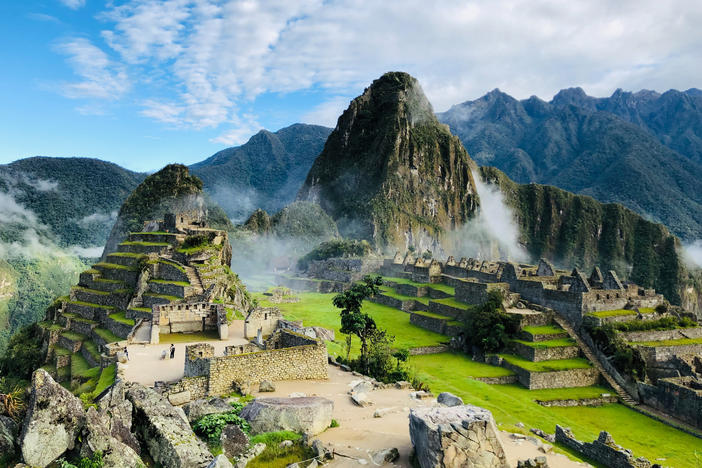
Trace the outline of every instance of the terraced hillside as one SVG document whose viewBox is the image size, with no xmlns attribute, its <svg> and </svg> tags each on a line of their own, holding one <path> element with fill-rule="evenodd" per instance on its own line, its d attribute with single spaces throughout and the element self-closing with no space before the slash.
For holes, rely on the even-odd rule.
<svg viewBox="0 0 702 468">
<path fill-rule="evenodd" d="M 50 309 L 47 320 L 38 324 L 44 330 L 47 353 L 45 369 L 66 387 L 87 399 L 92 399 L 113 382 L 117 355 L 127 343 L 135 341 L 148 341 L 151 334 L 152 309 L 154 305 L 187 302 L 222 302 L 233 316 L 249 309 L 249 299 L 244 287 L 228 267 L 231 257 L 231 249 L 225 232 L 193 225 L 177 233 L 160 231 L 130 233 L 127 240 L 119 244 L 116 252 L 109 253 L 105 259 L 82 273 L 78 284 L 72 288 L 69 297 L 60 298 Z"/>
<path fill-rule="evenodd" d="M 582 439 L 595 438 L 600 430 L 608 430 L 618 442 L 638 455 L 658 460 L 665 466 L 694 467 L 694 461 L 689 458 L 689 447 L 699 446 L 699 439 L 649 417 L 619 403 L 616 392 L 597 377 L 596 366 L 584 357 L 569 333 L 540 311 L 526 312 L 522 309 L 511 311 L 524 316 L 520 331 L 504 352 L 487 358 L 487 362 L 473 360 L 471 355 L 449 350 L 448 343 L 459 330 L 461 316 L 475 309 L 476 305 L 456 300 L 456 284 L 415 282 L 408 278 L 385 276 L 381 294 L 364 303 L 363 310 L 373 317 L 379 327 L 386 329 L 396 336 L 395 347 L 410 349 L 410 367 L 415 375 L 428 384 L 433 392 L 449 391 L 463 398 L 465 402 L 491 409 L 501 429 L 516 432 L 523 431 L 520 424 L 552 433 L 556 424 L 569 427 Z M 339 314 L 332 304 L 333 292 L 318 292 L 321 281 L 291 276 L 285 280 L 316 291 L 295 293 L 301 300 L 290 303 L 271 303 L 270 296 L 260 293 L 254 295 L 262 307 L 273 306 L 280 308 L 285 318 L 334 329 L 337 339 L 326 343 L 331 356 L 344 356 L 344 335 L 339 333 Z M 573 375 L 582 379 L 578 387 L 565 378 Z M 358 352 L 359 344 L 355 337 L 352 341 L 352 356 Z M 604 310 L 600 315 L 615 315 L 622 312 Z M 663 448 L 660 440 L 667 440 Z M 534 385 L 541 382 L 548 385 Z"/>
</svg>

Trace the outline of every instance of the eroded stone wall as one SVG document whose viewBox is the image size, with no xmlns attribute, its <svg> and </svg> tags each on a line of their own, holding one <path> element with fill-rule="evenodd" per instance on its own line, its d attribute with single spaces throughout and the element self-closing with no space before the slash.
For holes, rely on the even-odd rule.
<svg viewBox="0 0 702 468">
<path fill-rule="evenodd" d="M 595 441 L 589 443 L 578 441 L 568 429 L 557 425 L 555 435 L 557 442 L 581 454 L 610 468 L 647 468 L 651 467 L 651 463 L 644 458 L 635 458 L 631 452 L 615 444 L 611 437 L 607 432 L 603 431 Z"/>
<path fill-rule="evenodd" d="M 639 395 L 643 403 L 673 415 L 677 418 L 694 426 L 702 429 L 702 385 L 697 383 L 698 388 L 693 388 L 694 384 L 692 377 L 679 377 L 675 378 L 659 379 L 656 386 L 651 385 L 641 382 L 638 383 Z"/>
</svg>

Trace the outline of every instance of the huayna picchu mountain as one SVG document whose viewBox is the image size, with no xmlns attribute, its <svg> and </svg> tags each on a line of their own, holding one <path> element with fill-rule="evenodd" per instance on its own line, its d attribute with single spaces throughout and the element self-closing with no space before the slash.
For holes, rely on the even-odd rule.
<svg viewBox="0 0 702 468">
<path fill-rule="evenodd" d="M 411 246 L 434 250 L 442 233 L 464 223 L 474 215 L 478 205 L 478 197 L 471 170 L 474 165 L 458 139 L 449 132 L 448 128 L 437 121 L 430 104 L 416 79 L 405 73 L 391 72 L 374 81 L 360 96 L 354 99 L 338 120 L 321 153 L 314 163 L 297 199 L 317 202 L 335 220 L 343 236 L 367 239 L 381 248 L 388 246 Z"/>
</svg>

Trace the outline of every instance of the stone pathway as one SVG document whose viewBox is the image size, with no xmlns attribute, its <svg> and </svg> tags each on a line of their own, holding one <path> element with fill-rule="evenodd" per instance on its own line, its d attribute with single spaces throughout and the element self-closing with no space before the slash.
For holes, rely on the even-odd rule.
<svg viewBox="0 0 702 468">
<path fill-rule="evenodd" d="M 183 377 L 185 357 L 185 347 L 188 343 L 180 342 L 175 344 L 176 354 L 172 360 L 167 356 L 165 360 L 161 360 L 161 355 L 164 350 L 169 353 L 170 343 L 162 343 L 157 345 L 143 344 L 133 344 L 128 346 L 129 362 L 123 366 L 124 370 L 124 378 L 129 381 L 136 382 L 152 387 L 155 381 L 164 381 L 168 382 L 177 380 Z M 214 346 L 216 355 L 222 355 L 226 346 L 244 344 L 250 342 L 243 338 L 243 320 L 234 320 L 229 327 L 230 338 L 226 340 L 217 340 L 205 341 Z M 194 340 L 189 343 L 203 342 L 203 340 Z"/>
</svg>

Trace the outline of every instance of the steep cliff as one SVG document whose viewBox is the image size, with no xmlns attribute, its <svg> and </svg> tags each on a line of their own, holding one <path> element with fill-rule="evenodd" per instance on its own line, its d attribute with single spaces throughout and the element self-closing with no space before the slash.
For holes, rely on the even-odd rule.
<svg viewBox="0 0 702 468">
<path fill-rule="evenodd" d="M 474 165 L 458 139 L 449 132 L 448 128 L 437 121 L 431 106 L 416 79 L 405 73 L 391 72 L 374 81 L 360 96 L 353 100 L 346 111 L 341 115 L 322 152 L 314 163 L 297 199 L 317 202 L 336 221 L 342 236 L 367 239 L 380 247 L 435 249 L 443 233 L 466 222 L 474 215 L 479 202 L 471 171 Z"/>
<path fill-rule="evenodd" d="M 533 184 L 518 185 L 496 168 L 482 167 L 479 173 L 485 182 L 499 186 L 505 197 L 507 204 L 513 208 L 520 230 L 520 240 L 533 258 L 547 258 L 567 267 L 575 266 L 587 270 L 598 264 L 602 270 L 614 269 L 623 277 L 645 287 L 653 287 L 674 304 L 681 304 L 685 295 L 686 305 L 691 306 L 695 294 L 690 275 L 686 268 L 680 252 L 680 241 L 662 225 L 651 222 L 619 204 L 603 204 L 590 197 L 571 193 L 552 186 Z"/>
</svg>

